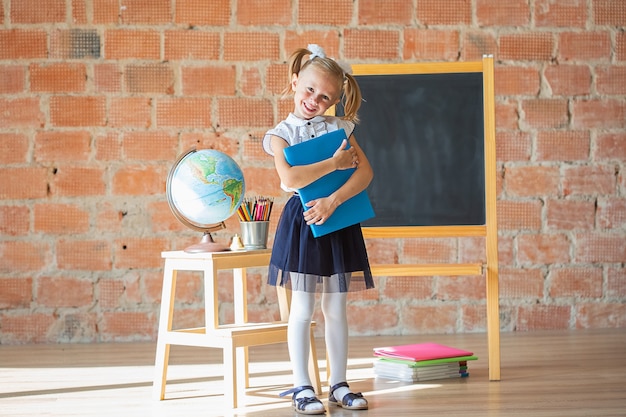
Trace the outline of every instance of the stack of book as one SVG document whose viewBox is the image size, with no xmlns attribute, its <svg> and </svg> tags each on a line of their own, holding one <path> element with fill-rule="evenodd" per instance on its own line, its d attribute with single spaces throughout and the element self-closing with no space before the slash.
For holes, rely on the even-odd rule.
<svg viewBox="0 0 626 417">
<path fill-rule="evenodd" d="M 448 346 L 432 343 L 421 343 L 408 345 L 374 348 L 374 354 L 377 359 L 374 363 L 374 372 L 377 377 L 409 382 L 414 382 L 441 379 L 465 377 L 469 376 L 467 365 L 468 361 L 479 359 L 472 352 Z"/>
</svg>

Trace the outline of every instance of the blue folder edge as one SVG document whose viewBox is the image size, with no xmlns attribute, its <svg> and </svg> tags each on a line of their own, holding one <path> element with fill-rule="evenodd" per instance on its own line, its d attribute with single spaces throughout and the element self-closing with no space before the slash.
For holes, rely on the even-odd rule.
<svg viewBox="0 0 626 417">
<path fill-rule="evenodd" d="M 286 160 L 291 166 L 312 164 L 330 158 L 347 137 L 344 129 L 339 129 L 313 139 L 285 148 L 284 153 Z M 374 211 L 366 191 L 366 189 L 341 204 L 323 225 L 310 225 L 314 237 L 319 237 L 355 224 L 360 223 L 375 216 Z M 303 209 L 307 211 L 306 202 L 322 197 L 326 197 L 341 187 L 352 175 L 355 169 L 335 170 L 310 184 L 298 190 Z"/>
</svg>

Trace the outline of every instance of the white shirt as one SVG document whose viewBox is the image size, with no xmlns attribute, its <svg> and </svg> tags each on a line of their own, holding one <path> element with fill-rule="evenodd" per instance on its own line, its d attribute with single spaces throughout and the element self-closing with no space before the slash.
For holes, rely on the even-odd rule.
<svg viewBox="0 0 626 417">
<path fill-rule="evenodd" d="M 346 136 L 349 138 L 353 132 L 355 126 L 354 123 L 332 116 L 317 116 L 309 120 L 302 119 L 290 113 L 288 117 L 266 133 L 263 139 L 263 149 L 269 154 L 273 156 L 274 154 L 271 148 L 271 136 L 276 136 L 281 138 L 287 142 L 289 146 L 301 143 L 324 134 L 343 128 L 346 132 Z M 288 192 L 297 190 L 290 189 L 281 183 L 281 188 Z"/>
</svg>

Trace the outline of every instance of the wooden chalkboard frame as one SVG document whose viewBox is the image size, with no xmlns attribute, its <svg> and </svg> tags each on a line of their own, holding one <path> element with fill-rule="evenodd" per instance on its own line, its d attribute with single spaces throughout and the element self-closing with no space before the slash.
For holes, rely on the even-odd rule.
<svg viewBox="0 0 626 417">
<path fill-rule="evenodd" d="M 417 74 L 437 74 L 482 73 L 483 81 L 484 151 L 485 187 L 485 225 L 477 225 L 374 227 L 363 227 L 364 238 L 376 238 L 471 237 L 476 236 L 485 237 L 486 251 L 486 263 L 442 264 L 372 264 L 372 274 L 379 276 L 422 276 L 445 275 L 481 275 L 485 272 L 486 282 L 487 323 L 489 362 L 489 380 L 494 381 L 500 380 L 500 347 L 498 269 L 496 204 L 496 159 L 495 126 L 494 71 L 493 56 L 484 56 L 481 61 L 469 62 L 441 62 L 394 64 L 373 64 L 353 65 L 353 74 L 357 80 L 359 76 Z"/>
</svg>

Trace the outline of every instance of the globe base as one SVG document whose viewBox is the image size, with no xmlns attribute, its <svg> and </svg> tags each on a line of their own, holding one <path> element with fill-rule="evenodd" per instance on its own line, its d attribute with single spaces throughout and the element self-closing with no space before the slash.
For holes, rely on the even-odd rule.
<svg viewBox="0 0 626 417">
<path fill-rule="evenodd" d="M 221 244 L 214 241 L 210 233 L 205 232 L 199 244 L 192 245 L 184 249 L 185 252 L 190 253 L 220 252 L 230 250 L 226 245 Z"/>
</svg>

